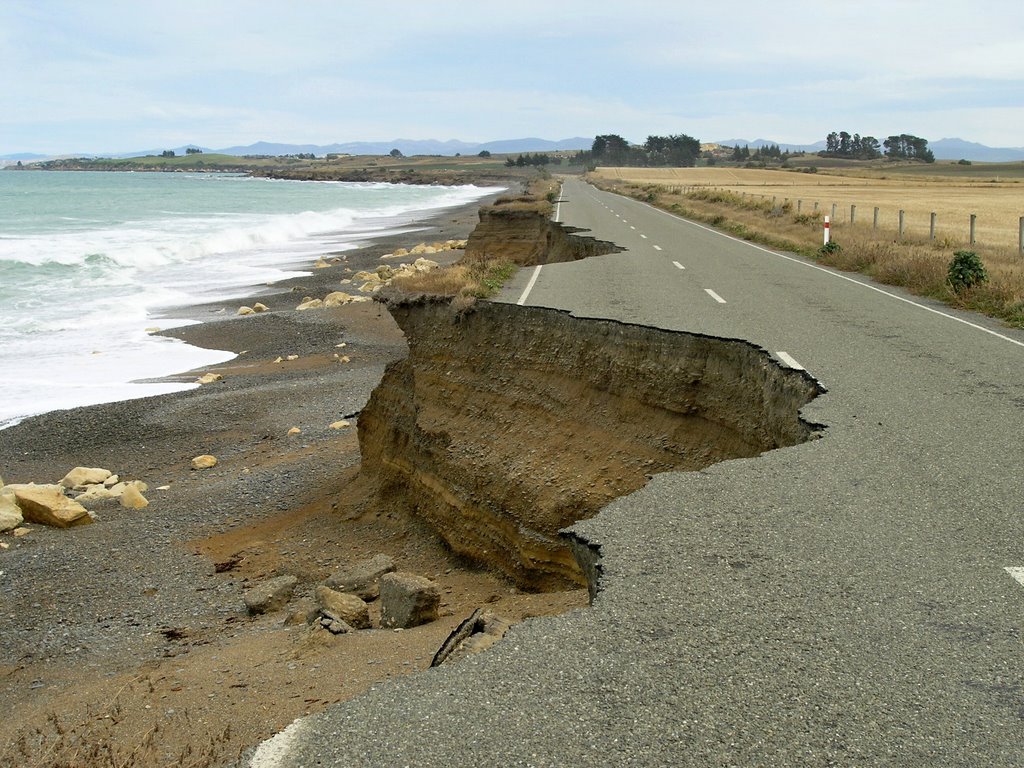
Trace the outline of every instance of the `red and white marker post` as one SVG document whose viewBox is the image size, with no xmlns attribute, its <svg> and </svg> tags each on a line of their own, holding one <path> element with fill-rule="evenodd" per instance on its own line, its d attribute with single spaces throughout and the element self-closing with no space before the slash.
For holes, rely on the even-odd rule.
<svg viewBox="0 0 1024 768">
<path fill-rule="evenodd" d="M 827 246 L 830 241 L 830 218 L 827 214 L 824 218 L 823 245 Z"/>
</svg>

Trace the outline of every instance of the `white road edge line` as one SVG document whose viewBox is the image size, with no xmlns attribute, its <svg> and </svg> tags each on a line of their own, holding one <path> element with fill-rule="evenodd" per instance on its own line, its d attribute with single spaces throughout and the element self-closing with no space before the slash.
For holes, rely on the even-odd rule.
<svg viewBox="0 0 1024 768">
<path fill-rule="evenodd" d="M 685 268 L 682 264 L 677 261 L 672 262 L 674 266 L 681 270 L 685 270 Z"/>
<path fill-rule="evenodd" d="M 723 304 L 727 303 L 725 299 L 724 299 L 713 290 L 708 288 L 704 288 L 705 292 L 718 303 Z"/>
<path fill-rule="evenodd" d="M 782 362 L 789 367 L 796 370 L 807 370 L 801 365 L 797 361 L 785 351 L 778 351 L 777 355 Z"/>
<path fill-rule="evenodd" d="M 1004 570 L 1013 578 L 1023 586 L 1024 586 L 1024 567 L 1005 567 Z"/>
<path fill-rule="evenodd" d="M 689 224 L 714 234 L 802 266 L 822 272 L 833 277 L 838 278 L 923 310 L 963 324 L 1020 347 L 1024 348 L 1024 342 L 1017 340 L 993 330 L 928 306 L 826 268 L 749 242 L 723 233 L 711 228 L 682 217 L 660 209 L 646 203 L 639 203 L 657 212 Z"/>
<path fill-rule="evenodd" d="M 541 271 L 542 265 L 537 265 L 534 270 L 532 275 L 526 287 L 517 302 L 518 305 L 524 305 L 538 278 Z"/>
</svg>

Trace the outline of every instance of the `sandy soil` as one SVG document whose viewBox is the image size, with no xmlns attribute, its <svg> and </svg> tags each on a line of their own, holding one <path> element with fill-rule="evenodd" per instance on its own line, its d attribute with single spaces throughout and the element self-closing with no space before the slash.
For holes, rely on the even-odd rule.
<svg viewBox="0 0 1024 768">
<path fill-rule="evenodd" d="M 585 606 L 586 592 L 523 594 L 504 578 L 455 557 L 430 531 L 398 510 L 375 508 L 359 480 L 356 428 L 329 430 L 328 423 L 357 415 L 387 363 L 405 354 L 402 335 L 380 304 L 361 304 L 329 310 L 293 311 L 302 295 L 324 295 L 351 271 L 376 266 L 395 247 L 467 235 L 477 221 L 475 205 L 439 217 L 424 231 L 378 241 L 309 276 L 276 286 L 257 298 L 272 310 L 254 317 L 234 318 L 235 304 L 190 308 L 195 317 L 217 320 L 172 332 L 191 343 L 245 353 L 214 369 L 224 380 L 189 392 L 43 415 L 0 433 L 0 473 L 7 482 L 54 482 L 75 465 L 102 466 L 149 483 L 150 507 L 135 513 L 110 504 L 98 508 L 96 525 L 62 531 L 35 526 L 24 536 L 3 535 L 0 553 L 0 706 L 9 743 L 0 749 L 0 765 L 219 765 L 301 716 L 358 694 L 393 677 L 425 669 L 450 630 L 483 604 L 513 621 Z M 338 636 L 302 623 L 286 624 L 288 613 L 326 577 L 347 564 L 384 552 L 394 557 L 400 568 L 433 578 L 443 590 L 442 617 L 432 624 L 404 631 L 374 629 Z M 287 572 L 300 578 L 296 597 L 286 610 L 254 618 L 246 613 L 241 594 L 250 585 Z M 202 452 L 219 456 L 216 469 L 191 471 L 188 460 Z M 272 362 L 289 354 L 299 355 L 295 361 Z"/>
</svg>

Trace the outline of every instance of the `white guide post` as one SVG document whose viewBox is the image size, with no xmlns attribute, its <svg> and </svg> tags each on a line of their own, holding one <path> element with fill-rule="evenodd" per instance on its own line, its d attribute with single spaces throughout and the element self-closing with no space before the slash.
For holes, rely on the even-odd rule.
<svg viewBox="0 0 1024 768">
<path fill-rule="evenodd" d="M 830 238 L 830 218 L 827 214 L 824 218 L 823 241 L 823 245 L 828 245 Z"/>
</svg>

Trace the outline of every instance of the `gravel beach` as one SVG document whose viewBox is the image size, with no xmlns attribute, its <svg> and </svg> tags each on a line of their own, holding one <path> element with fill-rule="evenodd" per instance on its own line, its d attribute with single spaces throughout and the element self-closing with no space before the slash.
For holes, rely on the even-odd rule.
<svg viewBox="0 0 1024 768">
<path fill-rule="evenodd" d="M 224 364 L 173 378 L 188 381 L 210 371 L 223 379 L 185 392 L 44 414 L 0 432 L 0 475 L 6 483 L 54 483 L 75 466 L 105 467 L 127 479 L 146 482 L 149 507 L 132 511 L 111 500 L 94 505 L 96 524 L 64 530 L 29 524 L 26 535 L 0 534 L 0 589 L 0 702 L 10 738 L 0 764 L 44 758 L 38 765 L 72 765 L 104 747 L 141 765 L 188 759 L 195 765 L 218 765 L 299 717 L 355 695 L 390 677 L 425 668 L 450 630 L 484 603 L 513 620 L 585 605 L 585 592 L 521 595 L 505 579 L 458 561 L 422 526 L 394 511 L 373 508 L 359 484 L 355 420 L 389 362 L 405 354 L 404 338 L 382 305 L 375 302 L 295 312 L 304 296 L 324 297 L 351 273 L 380 266 L 382 255 L 423 242 L 466 238 L 476 223 L 479 203 L 441 212 L 417 230 L 375 240 L 354 251 L 325 256 L 330 266 L 273 286 L 244 302 L 189 307 L 186 315 L 206 322 L 165 332 L 196 346 L 234 351 L 238 357 Z M 345 564 L 382 552 L 393 556 L 401 568 L 435 579 L 442 589 L 442 619 L 404 632 L 376 629 L 336 637 L 284 622 L 287 612 L 250 617 L 241 596 L 247 587 L 287 573 L 300 579 L 295 598 L 308 597 L 318 583 Z M 201 453 L 217 456 L 217 467 L 196 471 L 189 462 Z M 269 311 L 240 318 L 238 305 L 264 303 Z M 454 261 L 462 252 L 447 251 L 428 258 Z M 351 426 L 330 428 L 342 419 Z"/>
</svg>

